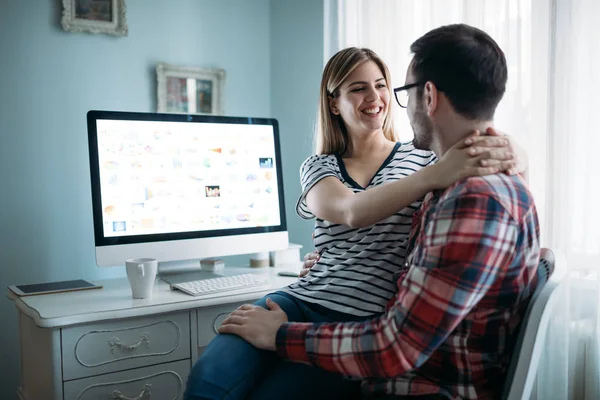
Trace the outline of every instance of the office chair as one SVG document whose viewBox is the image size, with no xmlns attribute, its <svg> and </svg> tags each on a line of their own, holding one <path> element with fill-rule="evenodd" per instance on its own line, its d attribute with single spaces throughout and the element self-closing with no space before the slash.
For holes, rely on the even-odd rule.
<svg viewBox="0 0 600 400">
<path fill-rule="evenodd" d="M 557 304 L 560 286 L 565 280 L 567 271 L 566 260 L 562 254 L 556 253 L 544 247 L 541 251 L 538 273 L 542 282 L 547 281 L 544 285 L 539 285 L 528 307 L 521 326 L 508 370 L 502 398 L 504 400 L 526 400 L 530 399 L 540 360 L 550 319 Z"/>
</svg>

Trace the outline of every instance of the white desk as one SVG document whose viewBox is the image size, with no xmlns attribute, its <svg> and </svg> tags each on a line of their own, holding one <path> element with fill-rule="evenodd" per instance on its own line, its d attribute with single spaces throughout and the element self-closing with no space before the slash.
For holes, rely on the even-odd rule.
<svg viewBox="0 0 600 400">
<path fill-rule="evenodd" d="M 153 398 L 168 400 L 182 398 L 186 380 L 192 366 L 203 349 L 216 334 L 216 329 L 227 314 L 241 304 L 251 302 L 292 282 L 296 279 L 277 276 L 276 271 L 299 269 L 297 265 L 285 267 L 252 269 L 246 268 L 227 268 L 228 271 L 245 273 L 250 272 L 269 278 L 269 285 L 197 297 L 169 289 L 169 285 L 157 278 L 152 299 L 133 300 L 126 278 L 93 282 L 104 285 L 103 289 L 24 297 L 19 297 L 9 291 L 8 297 L 13 300 L 19 312 L 19 322 L 21 353 L 21 386 L 18 391 L 20 398 L 26 400 L 118 399 L 123 400 L 145 399 L 151 392 Z"/>
</svg>

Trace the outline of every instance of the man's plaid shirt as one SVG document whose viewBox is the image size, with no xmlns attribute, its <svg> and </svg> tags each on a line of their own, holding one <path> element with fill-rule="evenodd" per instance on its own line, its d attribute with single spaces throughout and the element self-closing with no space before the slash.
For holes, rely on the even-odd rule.
<svg viewBox="0 0 600 400">
<path fill-rule="evenodd" d="M 407 260 L 407 268 L 398 280 L 398 293 L 390 302 L 384 315 L 362 323 L 286 323 L 277 332 L 277 353 L 283 358 L 306 363 L 362 380 L 365 392 L 397 395 L 440 394 L 451 399 L 492 399 L 500 396 L 516 332 L 529 300 L 537 285 L 537 268 L 539 260 L 539 228 L 535 206 L 531 195 L 520 177 L 498 174 L 484 177 L 473 177 L 460 181 L 441 193 L 430 193 L 414 219 L 411 237 L 415 247 Z"/>
</svg>

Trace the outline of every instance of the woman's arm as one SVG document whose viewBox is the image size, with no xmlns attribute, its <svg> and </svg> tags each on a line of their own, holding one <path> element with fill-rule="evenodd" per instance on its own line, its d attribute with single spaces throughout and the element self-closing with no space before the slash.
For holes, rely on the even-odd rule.
<svg viewBox="0 0 600 400">
<path fill-rule="evenodd" d="M 471 148 L 462 141 L 453 146 L 436 164 L 428 166 L 404 178 L 359 193 L 355 193 L 334 177 L 326 177 L 313 186 L 306 195 L 307 206 L 314 215 L 330 222 L 343 224 L 356 229 L 374 224 L 390 216 L 411 204 L 432 190 L 446 188 L 456 181 L 469 176 L 485 175 L 508 170 L 513 167 L 512 153 L 505 148 L 495 146 L 507 146 L 508 140 L 502 137 L 470 137 L 472 146 L 477 145 L 477 155 L 470 154 Z"/>
<path fill-rule="evenodd" d="M 335 177 L 326 177 L 313 186 L 306 196 L 307 206 L 315 216 L 334 223 L 344 224 L 353 228 L 360 228 L 374 224 L 390 216 L 409 205 L 434 188 L 430 174 L 433 165 L 411 175 L 394 182 L 370 189 L 360 193 L 355 193 L 344 185 Z"/>
</svg>

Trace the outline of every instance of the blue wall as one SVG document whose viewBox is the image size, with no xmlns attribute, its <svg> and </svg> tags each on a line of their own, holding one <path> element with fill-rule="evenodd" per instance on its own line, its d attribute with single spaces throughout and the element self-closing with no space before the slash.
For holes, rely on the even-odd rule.
<svg viewBox="0 0 600 400">
<path fill-rule="evenodd" d="M 313 135 L 317 112 L 319 88 L 323 66 L 323 0 L 304 0 L 300 1 L 280 0 L 272 0 L 271 48 L 271 84 L 272 90 L 271 107 L 272 115 L 278 119 L 282 136 L 282 158 L 286 188 L 286 204 L 288 227 L 291 242 L 303 244 L 305 253 L 312 249 L 312 235 L 314 220 L 306 221 L 299 218 L 295 211 L 296 202 L 301 192 L 299 170 L 300 165 L 312 151 Z"/>
<path fill-rule="evenodd" d="M 100 35 L 64 32 L 60 26 L 61 2 L 57 0 L 29 2 L 10 0 L 0 4 L 0 289 L 12 284 L 79 278 L 104 279 L 125 275 L 122 268 L 100 268 L 96 267 L 93 243 L 85 114 L 90 109 L 152 111 L 156 109 L 154 64 L 161 61 L 181 65 L 224 68 L 227 74 L 224 99 L 225 114 L 274 117 L 280 119 L 287 209 L 291 239 L 308 247 L 313 223 L 298 220 L 293 207 L 299 193 L 298 170 L 301 161 L 309 154 L 323 54 L 323 0 L 177 0 L 168 2 L 159 0 L 127 1 L 128 36 L 123 38 Z M 14 399 L 19 377 L 17 314 L 13 304 L 4 298 L 0 303 L 3 328 L 0 332 L 0 399 Z"/>
</svg>

